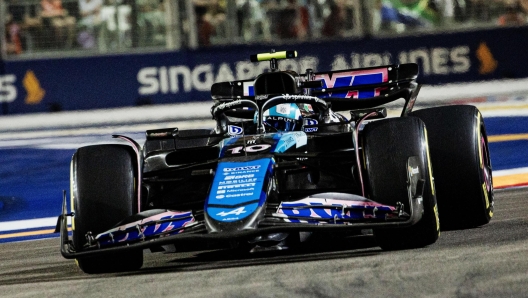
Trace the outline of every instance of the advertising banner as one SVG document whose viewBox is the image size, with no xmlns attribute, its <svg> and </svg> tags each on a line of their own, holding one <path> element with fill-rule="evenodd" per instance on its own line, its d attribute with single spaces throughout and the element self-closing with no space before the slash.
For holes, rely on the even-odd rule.
<svg viewBox="0 0 528 298">
<path fill-rule="evenodd" d="M 493 79 L 528 77 L 528 27 L 518 27 L 444 34 L 399 37 L 378 39 L 374 38 L 354 39 L 284 45 L 245 45 L 207 48 L 196 50 L 184 50 L 173 52 L 141 54 L 128 54 L 104 56 L 15 61 L 4 61 L 4 71 L 0 76 L 0 99 L 3 114 L 95 109 L 154 104 L 179 103 L 210 100 L 210 87 L 214 82 L 250 79 L 270 68 L 268 62 L 254 63 L 249 61 L 249 55 L 271 51 L 272 47 L 278 50 L 298 50 L 299 58 L 280 61 L 280 69 L 290 69 L 303 73 L 308 68 L 318 71 L 376 66 L 390 64 L 414 62 L 419 64 L 420 72 L 418 82 L 425 84 L 436 84 L 477 81 Z"/>
</svg>

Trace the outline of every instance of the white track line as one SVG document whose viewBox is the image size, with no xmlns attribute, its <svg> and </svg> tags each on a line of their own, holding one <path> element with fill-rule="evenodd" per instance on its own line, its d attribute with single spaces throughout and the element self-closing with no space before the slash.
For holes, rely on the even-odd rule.
<svg viewBox="0 0 528 298">
<path fill-rule="evenodd" d="M 522 167 L 524 168 L 520 168 L 501 170 L 493 171 L 493 176 L 496 177 L 512 175 L 523 174 L 528 174 L 528 167 Z"/>
<path fill-rule="evenodd" d="M 24 220 L 10 221 L 0 223 L 0 232 L 29 229 L 47 227 L 55 227 L 57 223 L 57 217 L 47 217 L 49 218 L 44 218 Z"/>
</svg>

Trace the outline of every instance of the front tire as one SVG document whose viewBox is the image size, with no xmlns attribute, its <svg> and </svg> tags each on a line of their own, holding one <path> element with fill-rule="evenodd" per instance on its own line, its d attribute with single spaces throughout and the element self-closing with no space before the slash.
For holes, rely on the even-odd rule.
<svg viewBox="0 0 528 298">
<path fill-rule="evenodd" d="M 94 237 L 98 234 L 110 229 L 123 219 L 136 213 L 138 209 L 137 195 L 135 181 L 137 177 L 137 157 L 131 147 L 122 145 L 96 145 L 79 148 L 74 155 L 71 164 L 71 189 L 73 218 L 72 229 L 73 245 L 77 251 L 82 251 L 88 241 L 86 236 L 89 232 Z M 87 274 L 137 270 L 143 265 L 143 250 L 121 252 L 120 253 L 75 259 L 79 268 Z"/>
<path fill-rule="evenodd" d="M 371 122 L 365 126 L 363 147 L 366 160 L 365 164 L 368 176 L 368 185 L 370 199 L 382 203 L 392 205 L 397 201 L 408 202 L 408 178 L 407 163 L 410 157 L 415 156 L 419 166 L 419 170 L 425 182 L 423 196 L 423 211 L 422 218 L 412 226 L 403 228 L 374 229 L 374 234 L 379 246 L 385 250 L 391 250 L 419 248 L 435 243 L 438 239 L 440 230 L 437 210 L 435 190 L 429 160 L 427 141 L 427 134 L 424 123 L 420 119 L 413 117 L 405 117 L 403 118 L 395 118 Z"/>
</svg>

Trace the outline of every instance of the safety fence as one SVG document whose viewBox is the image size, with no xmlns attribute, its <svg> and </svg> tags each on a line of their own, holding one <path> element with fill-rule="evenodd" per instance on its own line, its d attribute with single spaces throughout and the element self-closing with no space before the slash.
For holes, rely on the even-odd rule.
<svg viewBox="0 0 528 298">
<path fill-rule="evenodd" d="M 111 53 L 125 53 L 203 48 L 212 46 L 262 43 L 279 45 L 308 41 L 318 41 L 359 39 L 371 36 L 378 37 L 416 35 L 500 27 L 525 26 L 528 9 L 528 1 L 520 0 L 337 0 L 158 0 L 2 0 L 1 11 L 5 35 L 1 43 L 4 59 L 26 59 L 52 57 L 94 56 Z"/>
</svg>

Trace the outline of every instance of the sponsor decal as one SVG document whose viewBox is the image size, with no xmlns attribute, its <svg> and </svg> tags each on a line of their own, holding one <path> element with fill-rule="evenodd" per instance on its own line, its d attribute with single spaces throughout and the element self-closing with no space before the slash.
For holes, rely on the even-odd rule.
<svg viewBox="0 0 528 298">
<path fill-rule="evenodd" d="M 228 103 L 223 103 L 215 107 L 215 111 L 213 112 L 216 112 L 216 110 L 220 109 L 220 110 L 232 108 L 232 107 L 240 105 L 243 103 L 242 100 L 234 100 L 236 101 L 226 102 Z"/>
<path fill-rule="evenodd" d="M 243 179 L 252 178 L 256 175 L 254 174 L 247 174 L 243 175 L 233 175 L 227 176 L 223 179 L 225 180 L 238 179 Z"/>
<path fill-rule="evenodd" d="M 280 216 L 300 218 L 304 217 L 307 219 L 319 219 L 334 220 L 338 219 L 342 220 L 353 219 L 378 218 L 385 218 L 393 213 L 396 209 L 395 207 L 381 204 L 368 200 L 340 200 L 334 199 L 308 198 L 297 201 L 281 203 L 277 210 L 276 214 Z"/>
<path fill-rule="evenodd" d="M 229 193 L 229 190 L 240 188 L 245 188 L 253 190 L 256 184 L 257 183 L 243 183 L 239 184 L 236 184 L 219 186 L 218 189 L 217 193 L 224 192 L 227 190 Z"/>
<path fill-rule="evenodd" d="M 388 69 L 385 67 L 382 68 L 365 70 L 337 72 L 333 72 L 316 75 L 314 79 L 323 81 L 323 91 L 328 88 L 350 87 L 362 85 L 375 84 L 383 83 L 388 81 Z M 327 96 L 345 98 L 367 98 L 377 96 L 379 95 L 382 88 L 374 88 L 370 90 L 350 90 L 346 92 L 329 92 Z"/>
<path fill-rule="evenodd" d="M 219 162 L 209 196 L 207 200 L 207 214 L 214 220 L 226 222 L 230 222 L 242 219 L 254 212 L 261 204 L 262 188 L 263 188 L 268 167 L 271 162 L 271 158 L 266 158 L 245 162 Z M 235 210 L 232 205 L 239 205 Z"/>
<path fill-rule="evenodd" d="M 26 88 L 27 95 L 25 99 L 25 103 L 32 105 L 40 103 L 44 97 L 46 92 L 42 89 L 39 81 L 35 74 L 32 70 L 28 70 L 25 75 L 23 79 L 23 83 L 25 90 Z"/>
<path fill-rule="evenodd" d="M 306 126 L 314 126 L 319 124 L 318 120 L 310 118 L 304 118 L 303 121 L 303 125 Z M 318 127 L 303 127 L 303 131 L 306 132 L 316 132 L 318 131 Z"/>
<path fill-rule="evenodd" d="M 255 144 L 257 145 L 239 146 L 227 149 L 226 151 L 233 155 L 240 154 L 243 152 L 252 153 L 254 153 L 268 150 L 271 146 L 270 144 Z"/>
<path fill-rule="evenodd" d="M 479 70 L 479 74 L 484 75 L 493 73 L 496 69 L 498 65 L 498 64 L 489 48 L 485 42 L 481 42 L 476 52 L 477 59 L 479 60 L 480 64 Z"/>
<path fill-rule="evenodd" d="M 290 59 L 281 61 L 281 68 L 294 70 L 300 74 L 308 68 L 315 69 L 327 69 L 330 65 L 332 70 L 371 67 L 384 65 L 404 63 L 418 63 L 421 73 L 427 76 L 432 75 L 466 74 L 471 69 L 470 48 L 467 44 L 452 47 L 435 47 L 429 48 L 423 47 L 392 53 L 387 52 L 379 53 L 337 52 L 329 65 L 319 65 L 319 58 L 312 56 L 306 56 L 299 59 Z M 210 91 L 210 86 L 216 82 L 243 80 L 248 80 L 268 70 L 269 66 L 264 63 L 252 63 L 245 61 L 236 61 L 232 63 L 224 61 L 218 63 L 202 64 L 191 67 L 184 65 L 149 66 L 140 69 L 136 76 L 139 85 L 138 94 L 142 96 L 161 94 L 168 94 L 189 93 L 195 91 Z M 494 73 L 497 63 L 488 47 L 485 44 L 478 49 L 476 54 L 481 64 L 480 74 Z M 254 96 L 253 80 L 248 82 L 241 82 L 244 96 Z M 13 85 L 13 80 L 7 85 Z M 328 83 L 332 80 L 329 76 Z M 354 80 L 360 79 L 356 76 Z M 259 99 L 265 99 L 259 96 Z M 331 88 L 328 84 L 327 88 Z"/>
<path fill-rule="evenodd" d="M 257 178 L 254 178 L 250 179 L 237 179 L 233 180 L 221 181 L 220 180 L 219 185 L 231 184 L 242 183 L 249 183 L 256 182 L 257 180 Z"/>
<path fill-rule="evenodd" d="M 224 168 L 223 171 L 226 172 L 233 172 L 242 171 L 253 170 L 257 170 L 262 166 L 258 165 L 253 165 L 255 166 L 246 166 L 230 168 Z"/>
<path fill-rule="evenodd" d="M 269 120 L 278 121 L 282 121 L 286 122 L 295 123 L 296 121 L 295 119 L 287 118 L 288 117 L 274 116 L 269 116 L 265 118 L 265 121 Z"/>
<path fill-rule="evenodd" d="M 304 125 L 308 125 L 306 126 L 313 125 L 318 125 L 318 120 L 309 118 L 305 118 L 304 121 Z"/>
<path fill-rule="evenodd" d="M 309 101 L 322 103 L 326 105 L 326 102 L 316 97 L 307 95 L 298 95 L 282 94 L 282 97 L 287 100 L 291 100 L 295 101 L 300 100 L 309 100 Z"/>
<path fill-rule="evenodd" d="M 399 52 L 394 55 L 388 52 L 382 53 L 359 53 L 353 52 L 348 55 L 342 54 L 335 55 L 331 64 L 333 70 L 348 69 L 352 68 L 354 69 L 394 64 L 415 63 L 419 65 L 420 72 L 427 76 L 430 75 L 445 75 L 466 73 L 471 69 L 470 48 L 468 45 L 460 45 L 450 48 L 443 47 L 419 48 Z"/>
<path fill-rule="evenodd" d="M 168 235 L 177 234 L 183 232 L 185 227 L 191 224 L 195 221 L 191 212 L 184 212 L 168 211 L 155 215 L 114 228 L 96 236 L 96 240 L 101 247 L 107 246 L 121 242 L 130 242 L 151 237 L 155 237 L 159 235 Z M 162 221 L 159 223 L 154 223 L 157 221 Z"/>
<path fill-rule="evenodd" d="M 231 136 L 239 135 L 242 134 L 243 130 L 241 127 L 233 125 L 228 125 L 228 134 Z"/>
<path fill-rule="evenodd" d="M 241 207 L 239 208 L 238 208 L 228 212 L 223 211 L 219 213 L 216 214 L 216 215 L 224 217 L 230 215 L 237 215 L 237 216 L 241 214 L 248 212 L 244 210 L 245 208 L 246 207 Z"/>
<path fill-rule="evenodd" d="M 321 74 L 317 75 L 315 78 L 323 81 L 322 89 L 328 88 L 332 88 L 354 86 L 380 83 L 388 81 L 388 71 L 386 67 L 381 68 L 368 70 L 347 71 L 341 72 L 333 72 Z"/>
<path fill-rule="evenodd" d="M 16 76 L 12 74 L 8 74 L 6 75 L 0 75 L 0 102 L 4 102 L 9 103 L 14 101 L 17 97 L 17 89 L 14 84 L 15 84 L 16 80 Z"/>
</svg>

